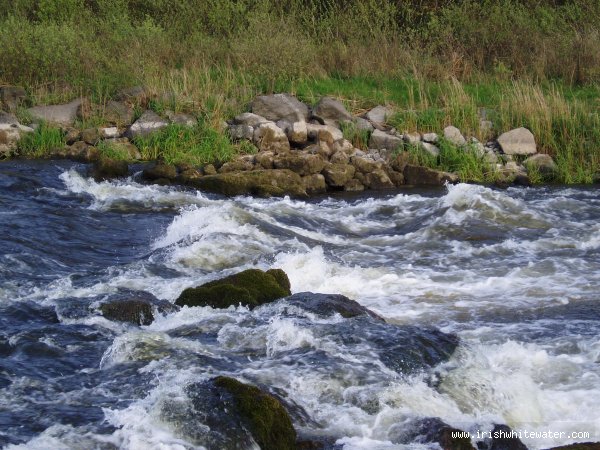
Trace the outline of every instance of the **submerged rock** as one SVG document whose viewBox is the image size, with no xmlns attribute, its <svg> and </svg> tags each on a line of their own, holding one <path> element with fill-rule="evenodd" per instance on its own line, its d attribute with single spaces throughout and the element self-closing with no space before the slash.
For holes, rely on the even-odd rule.
<svg viewBox="0 0 600 450">
<path fill-rule="evenodd" d="M 435 170 L 427 167 L 411 165 L 406 165 L 403 172 L 406 185 L 426 185 L 443 186 L 446 182 L 453 183 L 458 182 L 458 177 L 454 174 Z"/>
<path fill-rule="evenodd" d="M 404 375 L 433 367 L 447 360 L 454 352 L 460 340 L 456 335 L 445 333 L 433 327 L 387 324 L 380 316 L 346 297 L 339 295 L 304 292 L 281 299 L 274 303 L 261 306 L 261 310 L 270 310 L 284 317 L 294 317 L 298 326 L 310 328 L 311 335 L 318 340 L 325 340 L 358 358 L 364 358 L 365 362 L 372 361 L 374 356 L 389 369 Z M 296 361 L 310 361 L 312 356 L 320 359 L 324 357 L 318 348 L 305 347 L 292 350 L 297 353 Z M 314 314 L 327 319 L 335 314 L 341 315 L 345 320 L 314 321 Z M 335 355 L 330 355 L 328 364 L 332 367 L 339 365 Z"/>
<path fill-rule="evenodd" d="M 391 438 L 393 442 L 405 444 L 418 443 L 426 444 L 431 443 L 436 443 L 440 446 L 442 450 L 476 450 L 472 444 L 466 433 L 447 424 L 438 418 L 426 418 L 411 422 L 399 424 L 391 428 Z"/>
<path fill-rule="evenodd" d="M 345 318 L 351 318 L 359 316 L 368 316 L 379 321 L 384 321 L 384 319 L 372 311 L 361 305 L 357 302 L 339 294 L 323 294 L 307 292 L 301 292 L 288 297 L 281 301 L 286 303 L 325 317 L 330 316 L 337 313 Z"/>
<path fill-rule="evenodd" d="M 241 304 L 252 308 L 290 295 L 290 285 L 286 273 L 277 269 L 266 272 L 256 269 L 249 269 L 242 272 L 192 288 L 185 289 L 175 303 L 180 306 L 210 306 L 214 308 L 225 308 Z"/>
<path fill-rule="evenodd" d="M 527 450 L 527 446 L 524 445 L 518 437 L 518 433 L 514 432 L 511 428 L 506 425 L 502 425 L 496 424 L 491 431 L 491 436 L 484 440 L 476 442 L 478 450 Z"/>
<path fill-rule="evenodd" d="M 277 398 L 255 386 L 243 383 L 231 377 L 220 376 L 206 381 L 192 384 L 186 387 L 186 393 L 189 400 L 182 407 L 173 402 L 166 402 L 162 412 L 163 420 L 173 423 L 178 432 L 193 443 L 210 449 L 233 450 L 256 448 L 264 450 L 296 450 L 296 433 L 289 414 Z"/>
<path fill-rule="evenodd" d="M 142 173 L 142 177 L 146 180 L 151 181 L 159 181 L 163 180 L 169 182 L 173 180 L 177 177 L 177 168 L 173 165 L 162 162 L 157 162 L 156 164 L 145 168 Z"/>
<path fill-rule="evenodd" d="M 246 195 L 255 195 L 261 197 L 281 196 L 288 195 L 299 197 L 304 197 L 307 195 L 301 177 L 297 174 L 288 169 L 266 170 L 257 170 L 241 172 L 222 173 L 214 175 L 209 175 L 192 180 L 190 184 L 195 187 L 210 192 L 222 194 L 227 196 Z"/>
<path fill-rule="evenodd" d="M 150 325 L 154 320 L 154 310 L 163 313 L 176 312 L 179 308 L 166 301 L 162 301 L 147 292 L 133 292 L 118 295 L 116 298 L 102 304 L 99 309 L 104 317 L 111 320 L 131 323 L 137 325 Z"/>
</svg>

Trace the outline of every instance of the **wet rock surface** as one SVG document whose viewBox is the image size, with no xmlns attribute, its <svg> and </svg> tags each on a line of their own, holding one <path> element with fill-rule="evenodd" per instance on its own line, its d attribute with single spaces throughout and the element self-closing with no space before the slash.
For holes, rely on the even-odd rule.
<svg viewBox="0 0 600 450">
<path fill-rule="evenodd" d="M 215 308 L 226 308 L 230 306 L 236 306 L 240 304 L 252 308 L 286 296 L 290 294 L 289 280 L 283 271 L 272 271 L 266 272 L 256 269 L 248 269 L 248 270 L 217 280 L 204 284 L 198 287 L 185 289 L 175 302 L 178 306 L 211 306 Z"/>
<path fill-rule="evenodd" d="M 173 423 L 181 434 L 193 442 L 211 449 L 233 450 L 257 447 L 266 450 L 296 450 L 296 433 L 289 414 L 277 398 L 255 386 L 243 383 L 231 377 L 219 376 L 209 380 L 189 385 L 186 389 L 189 402 L 183 406 L 167 403 L 162 410 L 163 419 Z"/>
<path fill-rule="evenodd" d="M 155 315 L 155 311 L 160 314 L 164 314 L 176 312 L 179 308 L 167 301 L 161 301 L 151 294 L 146 292 L 141 291 L 139 292 L 124 292 L 120 294 L 112 296 L 109 300 L 103 302 L 99 307 L 101 313 L 106 319 L 131 323 L 135 325 L 149 325 L 154 321 Z"/>
</svg>

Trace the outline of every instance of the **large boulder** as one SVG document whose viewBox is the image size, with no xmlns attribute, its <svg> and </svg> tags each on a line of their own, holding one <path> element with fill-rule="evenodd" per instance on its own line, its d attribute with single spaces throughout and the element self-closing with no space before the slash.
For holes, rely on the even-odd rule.
<svg viewBox="0 0 600 450">
<path fill-rule="evenodd" d="M 223 173 L 212 175 L 204 176 L 192 181 L 191 185 L 199 189 L 228 196 L 245 195 L 254 195 L 264 197 L 291 195 L 297 197 L 305 197 L 306 193 L 300 176 L 290 170 L 286 169 L 266 170 L 261 169 L 252 171 Z"/>
<path fill-rule="evenodd" d="M 36 106 L 28 109 L 27 112 L 33 119 L 59 125 L 72 126 L 77 118 L 78 111 L 82 104 L 82 99 L 76 99 L 71 102 L 66 104 L 42 106 Z"/>
<path fill-rule="evenodd" d="M 296 433 L 290 416 L 280 401 L 274 396 L 256 387 L 225 376 L 219 376 L 208 380 L 188 385 L 185 389 L 189 401 L 183 403 L 185 407 L 178 406 L 176 401 L 165 401 L 162 413 L 163 419 L 174 423 L 174 428 L 188 440 L 203 448 L 229 450 L 257 448 L 264 450 L 296 450 Z"/>
<path fill-rule="evenodd" d="M 379 126 L 384 125 L 387 121 L 393 114 L 393 110 L 389 108 L 379 105 L 367 112 L 365 117 L 372 123 Z"/>
<path fill-rule="evenodd" d="M 147 136 L 168 126 L 170 124 L 152 110 L 146 110 L 139 119 L 134 122 L 127 130 L 124 135 L 126 137 L 130 139 Z"/>
<path fill-rule="evenodd" d="M 465 145 L 467 141 L 459 129 L 454 126 L 447 126 L 443 131 L 445 139 L 451 143 L 457 146 L 461 146 Z"/>
<path fill-rule="evenodd" d="M 537 148 L 534 135 L 531 131 L 522 127 L 504 133 L 499 136 L 497 140 L 498 143 L 503 152 L 508 155 L 531 155 L 537 153 Z"/>
<path fill-rule="evenodd" d="M 369 142 L 369 148 L 378 149 L 386 149 L 392 152 L 398 149 L 403 143 L 403 139 L 399 137 L 395 136 L 379 130 L 375 130 L 371 135 Z"/>
<path fill-rule="evenodd" d="M 356 169 L 358 171 L 364 174 L 370 173 L 378 169 L 382 168 L 382 164 L 377 162 L 371 158 L 367 157 L 357 156 L 351 157 L 351 163 Z"/>
<path fill-rule="evenodd" d="M 344 138 L 342 131 L 337 128 L 330 125 L 312 124 L 307 124 L 307 130 L 308 138 L 321 142 L 325 142 L 329 145 L 333 145 L 335 142 L 343 140 Z"/>
<path fill-rule="evenodd" d="M 306 121 L 309 116 L 309 111 L 308 107 L 293 96 L 289 94 L 275 94 L 259 96 L 251 103 L 251 112 L 274 122 L 281 120 L 285 120 L 291 123 L 299 121 Z"/>
<path fill-rule="evenodd" d="M 23 88 L 15 86 L 2 86 L 0 89 L 0 109 L 4 109 L 13 112 L 26 101 L 27 97 L 27 93 Z"/>
<path fill-rule="evenodd" d="M 390 178 L 385 170 L 381 169 L 377 169 L 365 175 L 365 185 L 371 189 L 376 190 L 380 190 L 391 189 L 395 188 L 395 184 Z"/>
<path fill-rule="evenodd" d="M 356 171 L 355 167 L 351 165 L 347 164 L 334 164 L 328 163 L 325 167 L 322 172 L 328 185 L 334 187 L 338 187 L 342 188 L 349 181 L 353 178 Z"/>
<path fill-rule="evenodd" d="M 132 292 L 130 293 L 122 293 L 106 302 L 102 303 L 99 308 L 100 311 L 105 318 L 116 321 L 127 322 L 137 325 L 150 325 L 154 320 L 155 311 L 161 313 L 168 313 L 177 311 L 179 308 L 166 301 L 162 301 L 147 292 Z"/>
<path fill-rule="evenodd" d="M 319 119 L 325 123 L 334 123 L 339 125 L 339 123 L 347 121 L 352 121 L 353 117 L 346 109 L 340 101 L 328 97 L 324 97 L 313 107 L 313 116 Z"/>
<path fill-rule="evenodd" d="M 276 154 L 289 152 L 290 148 L 290 144 L 286 132 L 272 122 L 266 122 L 261 124 L 254 129 L 253 141 L 260 151 L 268 151 Z"/>
<path fill-rule="evenodd" d="M 207 283 L 195 288 L 188 288 L 184 290 L 175 302 L 177 306 L 210 306 L 214 308 L 226 308 L 240 304 L 252 308 L 291 295 L 289 281 L 284 273 L 264 272 L 257 269 L 249 269 L 242 272 L 217 280 Z"/>
<path fill-rule="evenodd" d="M 302 177 L 302 181 L 305 189 L 308 195 L 321 194 L 327 192 L 327 185 L 324 176 L 321 174 L 313 174 Z"/>
<path fill-rule="evenodd" d="M 458 177 L 454 174 L 435 170 L 427 167 L 411 165 L 406 165 L 403 172 L 406 185 L 426 185 L 441 186 L 448 182 L 449 183 L 454 183 L 458 181 Z"/>
<path fill-rule="evenodd" d="M 310 154 L 299 152 L 293 152 L 288 154 L 280 155 L 274 158 L 273 162 L 275 169 L 288 169 L 302 176 L 317 174 L 321 172 L 325 166 L 325 162 L 321 156 L 317 154 Z"/>
</svg>

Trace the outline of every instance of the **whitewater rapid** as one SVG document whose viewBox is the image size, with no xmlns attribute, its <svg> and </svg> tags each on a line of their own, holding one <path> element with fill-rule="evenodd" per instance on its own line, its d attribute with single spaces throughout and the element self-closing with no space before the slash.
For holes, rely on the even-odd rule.
<svg viewBox="0 0 600 450">
<path fill-rule="evenodd" d="M 61 253 L 40 255 L 46 275 L 26 278 L 36 262 L 7 251 L 0 261 L 7 275 L 0 285 L 0 305 L 30 302 L 56 309 L 60 326 L 83 327 L 101 334 L 106 343 L 97 359 L 79 370 L 101 378 L 131 366 L 126 382 L 141 384 L 126 393 L 103 381 L 61 392 L 57 401 L 78 403 L 86 395 L 104 395 L 100 425 L 54 423 L 17 442 L 7 441 L 10 449 L 112 448 L 177 450 L 203 447 L 191 439 L 185 428 L 186 385 L 221 373 L 274 388 L 307 416 L 295 426 L 309 435 L 336 436 L 343 449 L 425 449 L 427 444 L 399 443 L 397 436 L 417 417 L 437 417 L 457 428 L 473 431 L 501 423 L 518 430 L 588 431 L 591 441 L 600 441 L 600 307 L 596 306 L 600 279 L 600 199 L 593 189 L 549 188 L 498 190 L 483 186 L 460 184 L 439 190 L 404 191 L 392 194 L 327 197 L 309 200 L 237 198 L 227 199 L 177 188 L 142 185 L 134 179 L 98 183 L 82 175 L 77 168 L 55 168 L 56 182 L 30 188 L 40 196 L 50 196 L 90 216 L 86 233 L 102 228 L 102 218 L 110 215 L 115 221 L 94 248 L 101 253 L 115 245 L 113 263 L 108 256 L 77 263 L 61 262 Z M 347 346 L 323 330 L 340 325 L 341 317 L 288 316 L 273 308 L 250 311 L 243 307 L 220 310 L 187 307 L 141 328 L 112 322 L 90 312 L 106 296 L 123 289 L 148 291 L 160 299 L 174 301 L 182 290 L 248 268 L 282 268 L 289 276 L 292 292 L 338 293 L 350 297 L 397 325 L 434 326 L 461 339 L 451 359 L 430 373 L 401 374 L 387 367 L 367 345 Z M 27 396 L 32 376 L 22 376 L 1 389 L 0 408 L 32 408 L 38 400 Z M 542 449 L 576 441 L 577 439 L 522 439 L 531 449 Z M 298 353 L 323 358 L 312 364 L 288 361 L 285 355 Z M 60 248 L 67 253 L 85 245 L 85 231 Z M 53 343 L 51 335 L 38 337 L 68 353 L 68 345 Z M 125 394 L 127 403 L 112 399 Z"/>
</svg>

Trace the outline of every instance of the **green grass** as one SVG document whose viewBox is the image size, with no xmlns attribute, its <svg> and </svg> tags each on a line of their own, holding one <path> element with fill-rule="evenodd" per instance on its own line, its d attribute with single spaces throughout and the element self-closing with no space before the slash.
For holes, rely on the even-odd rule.
<svg viewBox="0 0 600 450">
<path fill-rule="evenodd" d="M 135 143 L 141 152 L 143 159 L 150 160 L 162 159 L 169 164 L 178 164 L 182 163 L 200 165 L 219 161 L 224 162 L 230 159 L 240 151 L 234 146 L 224 134 L 201 122 L 197 126 L 192 128 L 178 125 L 170 125 L 164 129 L 149 136 L 135 139 Z"/>
<path fill-rule="evenodd" d="M 344 136 L 344 138 L 351 142 L 355 148 L 358 148 L 362 150 L 368 150 L 368 143 L 370 136 L 370 132 L 366 130 L 361 130 L 357 128 L 355 124 L 351 123 L 341 123 L 340 126 Z"/>
<path fill-rule="evenodd" d="M 118 145 L 115 145 L 104 141 L 100 141 L 96 146 L 101 156 L 112 159 L 118 160 L 129 161 L 131 158 L 130 154 L 123 148 Z"/>
<path fill-rule="evenodd" d="M 53 150 L 63 148 L 66 144 L 63 133 L 60 129 L 46 125 L 45 123 L 41 123 L 39 127 L 33 132 L 24 134 L 18 144 L 18 153 L 22 156 L 30 158 L 38 158 L 47 156 Z"/>
</svg>

